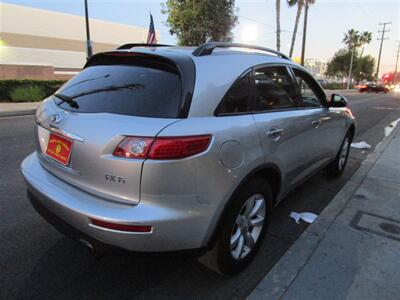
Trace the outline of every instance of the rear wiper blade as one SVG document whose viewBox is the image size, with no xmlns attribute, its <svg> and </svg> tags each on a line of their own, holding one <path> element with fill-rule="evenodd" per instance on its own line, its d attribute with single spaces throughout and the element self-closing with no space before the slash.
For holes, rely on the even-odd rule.
<svg viewBox="0 0 400 300">
<path fill-rule="evenodd" d="M 53 95 L 55 96 L 55 97 L 61 100 L 69 105 L 73 108 L 74 108 L 78 109 L 79 107 L 78 103 L 71 97 L 65 95 L 63 94 L 57 93 Z"/>
<path fill-rule="evenodd" d="M 97 93 L 101 92 L 112 91 L 123 89 L 134 89 L 143 88 L 143 86 L 142 84 L 134 83 L 128 83 L 130 84 L 120 85 L 114 85 L 108 86 L 101 88 L 91 90 L 82 92 L 71 96 L 66 96 L 71 100 L 80 97 Z"/>
</svg>

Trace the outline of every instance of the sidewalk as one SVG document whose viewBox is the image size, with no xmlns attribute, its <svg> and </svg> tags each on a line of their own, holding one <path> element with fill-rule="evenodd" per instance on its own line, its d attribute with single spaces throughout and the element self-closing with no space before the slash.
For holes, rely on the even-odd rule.
<svg viewBox="0 0 400 300">
<path fill-rule="evenodd" d="M 4 103 L 0 102 L 0 117 L 3 116 L 14 116 L 21 115 L 34 114 L 35 111 L 37 107 L 41 102 L 34 102 L 14 103 Z"/>
<path fill-rule="evenodd" d="M 307 229 L 254 290 L 248 299 L 393 299 L 400 298 L 400 125 L 393 131 L 362 164 L 360 168 L 320 215 L 316 222 L 310 225 Z"/>
</svg>

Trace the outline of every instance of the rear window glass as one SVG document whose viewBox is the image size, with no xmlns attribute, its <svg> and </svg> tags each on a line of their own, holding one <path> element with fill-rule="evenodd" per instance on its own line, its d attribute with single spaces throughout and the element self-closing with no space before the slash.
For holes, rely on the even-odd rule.
<svg viewBox="0 0 400 300">
<path fill-rule="evenodd" d="M 129 65 L 96 65 L 85 69 L 67 83 L 56 93 L 73 99 L 76 103 L 78 107 L 73 107 L 67 103 L 55 98 L 59 106 L 67 110 L 90 113 L 111 113 L 136 116 L 168 118 L 176 118 L 179 112 L 181 96 L 181 85 L 179 75 L 167 69 L 158 69 L 150 67 Z"/>
</svg>

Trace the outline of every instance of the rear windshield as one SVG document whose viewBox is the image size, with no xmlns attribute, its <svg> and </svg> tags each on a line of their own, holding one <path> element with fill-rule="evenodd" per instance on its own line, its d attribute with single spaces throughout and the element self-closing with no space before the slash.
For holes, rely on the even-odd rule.
<svg viewBox="0 0 400 300">
<path fill-rule="evenodd" d="M 170 118 L 176 118 L 178 115 L 181 97 L 181 85 L 179 75 L 168 69 L 158 69 L 151 67 L 128 65 L 96 65 L 85 69 L 63 86 L 55 93 L 73 99 L 77 105 L 71 105 L 55 97 L 57 104 L 64 109 L 78 112 L 95 113 L 111 113 L 135 116 Z"/>
</svg>

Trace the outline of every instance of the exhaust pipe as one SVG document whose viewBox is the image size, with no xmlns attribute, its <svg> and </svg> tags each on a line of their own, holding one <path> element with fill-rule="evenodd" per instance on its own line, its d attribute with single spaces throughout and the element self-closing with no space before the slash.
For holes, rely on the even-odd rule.
<svg viewBox="0 0 400 300">
<path fill-rule="evenodd" d="M 84 239 L 79 239 L 78 241 L 84 245 L 89 250 L 90 254 L 92 254 L 96 259 L 100 259 L 104 256 L 102 254 L 95 250 L 94 246 L 88 241 Z"/>
</svg>

